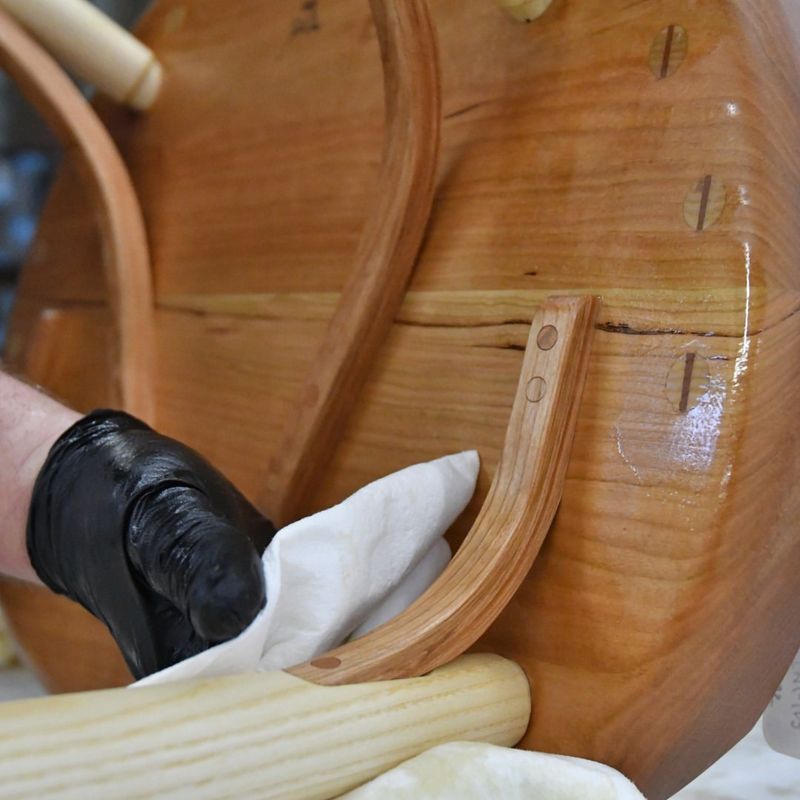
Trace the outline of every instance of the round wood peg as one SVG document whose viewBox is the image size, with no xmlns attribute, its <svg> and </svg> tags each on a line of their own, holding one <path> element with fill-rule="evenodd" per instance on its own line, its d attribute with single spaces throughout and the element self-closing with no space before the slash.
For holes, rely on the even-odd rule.
<svg viewBox="0 0 800 800">
<path fill-rule="evenodd" d="M 685 197 L 683 207 L 684 218 L 688 226 L 699 233 L 709 229 L 719 221 L 722 215 L 726 204 L 727 194 L 724 182 L 718 178 L 709 174 L 696 181 L 690 188 Z"/>
<path fill-rule="evenodd" d="M 512 18 L 518 21 L 529 23 L 541 16 L 551 5 L 552 0 L 497 0 L 499 6 L 505 10 Z"/>
<path fill-rule="evenodd" d="M 541 328 L 537 336 L 537 345 L 540 350 L 545 351 L 549 351 L 557 344 L 558 338 L 558 331 L 556 327 L 552 325 L 546 325 Z"/>
<path fill-rule="evenodd" d="M 711 376 L 707 359 L 694 352 L 686 352 L 674 361 L 668 373 L 665 385 L 665 391 L 667 398 L 676 411 L 682 414 L 689 412 L 698 405 L 701 399 L 709 390 L 711 383 Z"/>
<path fill-rule="evenodd" d="M 334 669 L 342 665 L 341 659 L 332 656 L 330 657 L 321 657 L 310 661 L 311 665 L 319 669 Z"/>
<path fill-rule="evenodd" d="M 546 394 L 547 388 L 547 382 L 542 376 L 535 376 L 528 381 L 526 388 L 526 397 L 529 402 L 536 403 L 540 402 Z"/>
<path fill-rule="evenodd" d="M 680 25 L 674 24 L 662 29 L 656 36 L 651 46 L 648 58 L 648 64 L 655 77 L 659 79 L 667 78 L 677 71 L 685 59 L 688 52 L 688 34 L 685 28 Z"/>
</svg>

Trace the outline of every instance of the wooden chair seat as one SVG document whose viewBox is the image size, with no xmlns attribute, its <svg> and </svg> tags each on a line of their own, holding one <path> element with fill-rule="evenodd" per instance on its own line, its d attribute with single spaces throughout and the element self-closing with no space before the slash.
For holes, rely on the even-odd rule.
<svg viewBox="0 0 800 800">
<path fill-rule="evenodd" d="M 535 22 L 519 25 L 486 0 L 431 0 L 442 74 L 443 127 L 432 209 L 408 288 L 386 336 L 375 347 L 363 385 L 343 385 L 344 418 L 332 437 L 329 458 L 287 517 L 330 506 L 370 480 L 412 463 L 474 446 L 484 462 L 476 498 L 449 536 L 459 545 L 484 504 L 504 443 L 533 318 L 551 296 L 597 296 L 601 302 L 559 510 L 533 568 L 474 648 L 503 655 L 522 666 L 534 688 L 532 722 L 520 746 L 596 759 L 621 769 L 653 800 L 665 799 L 722 754 L 755 722 L 800 644 L 800 545 L 794 527 L 800 505 L 797 410 L 800 404 L 799 112 L 793 4 L 734 0 L 631 2 L 555 0 Z M 162 430 L 197 447 L 252 497 L 266 499 L 265 476 L 278 474 L 292 422 L 321 399 L 307 388 L 355 264 L 364 225 L 375 209 L 385 136 L 381 65 L 368 7 L 362 0 L 332 3 L 159 0 L 137 31 L 165 66 L 163 93 L 146 116 L 95 102 L 130 172 L 144 215 L 152 259 L 154 419 Z M 66 159 L 20 285 L 7 360 L 81 410 L 120 402 L 115 326 L 106 288 L 103 242 L 85 180 Z M 16 586 L 1 590 L 17 633 L 55 689 L 90 688 L 68 677 L 67 641 L 83 624 L 74 608 L 51 611 L 61 635 L 37 642 Z"/>
</svg>

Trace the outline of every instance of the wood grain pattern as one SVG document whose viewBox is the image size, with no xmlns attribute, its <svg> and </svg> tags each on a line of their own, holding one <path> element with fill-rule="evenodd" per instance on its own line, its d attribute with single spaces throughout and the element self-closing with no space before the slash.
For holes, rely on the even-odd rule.
<svg viewBox="0 0 800 800">
<path fill-rule="evenodd" d="M 105 128 L 69 78 L 41 47 L 34 42 L 5 11 L 0 11 L 0 63 L 55 133 L 64 149 L 80 167 L 85 181 L 84 188 L 94 200 L 101 227 L 105 249 L 104 273 L 109 297 L 117 319 L 118 355 L 122 396 L 125 409 L 147 420 L 153 418 L 153 300 L 147 239 L 141 212 L 125 166 Z"/>
<path fill-rule="evenodd" d="M 536 686 L 534 720 L 521 746 L 599 759 L 632 776 L 651 800 L 666 798 L 712 762 L 754 724 L 800 644 L 798 427 L 800 342 L 800 94 L 795 49 L 800 33 L 796 2 L 559 0 L 532 25 L 515 24 L 487 0 L 436 0 L 430 4 L 442 59 L 444 118 L 441 164 L 431 220 L 406 298 L 344 428 L 339 445 L 303 511 L 329 507 L 368 481 L 417 461 L 476 446 L 484 462 L 475 499 L 449 535 L 454 546 L 462 541 L 482 506 L 499 460 L 534 309 L 550 295 L 597 295 L 603 300 L 562 503 L 535 565 L 508 606 L 477 646 L 518 660 Z M 292 35 L 303 3 L 158 0 L 138 31 L 170 71 L 160 100 L 144 119 L 102 103 L 98 107 L 122 150 L 146 212 L 155 271 L 158 417 L 164 431 L 194 444 L 254 498 L 263 488 L 265 459 L 280 453 L 282 437 L 348 275 L 379 176 L 384 114 L 380 57 L 364 0 L 320 1 L 316 29 Z M 108 338 L 101 251 L 84 187 L 72 170 L 60 176 L 23 281 L 12 333 L 14 364 L 23 364 L 28 332 L 43 309 L 89 315 L 87 325 L 73 325 L 75 368 L 51 355 L 57 389 L 84 408 L 110 401 L 107 354 L 97 355 L 98 380 L 82 387 L 93 345 Z M 710 174 L 727 189 L 719 220 L 700 232 L 683 218 L 686 195 Z M 662 79 L 649 67 L 652 42 L 671 24 L 686 29 L 686 53 L 679 67 Z M 709 377 L 691 384 L 685 413 L 674 368 L 691 352 Z"/>
<path fill-rule="evenodd" d="M 448 567 L 428 592 L 399 616 L 360 639 L 330 652 L 327 657 L 291 669 L 291 673 L 316 683 L 328 685 L 406 677 L 426 673 L 465 652 L 485 633 L 514 595 L 533 564 L 550 527 L 561 497 L 591 352 L 591 343 L 597 308 L 592 297 L 552 299 L 534 314 L 502 453 L 489 494 L 471 530 Z"/>
<path fill-rule="evenodd" d="M 440 82 L 435 37 L 425 0 L 409 0 L 400 4 L 373 0 L 369 1 L 381 48 L 386 109 L 386 143 L 374 209 L 369 217 L 356 252 L 355 263 L 300 394 L 285 437 L 275 457 L 270 461 L 269 476 L 261 505 L 268 517 L 283 525 L 302 516 L 301 509 L 329 461 L 351 409 L 398 310 L 426 230 L 437 174 L 441 116 Z"/>
<path fill-rule="evenodd" d="M 351 789 L 431 747 L 457 739 L 512 746 L 525 732 L 530 713 L 530 687 L 521 668 L 497 656 L 466 656 L 427 677 L 333 688 L 316 686 L 282 672 L 267 673 L 5 703 L 0 708 L 0 765 L 4 798 L 130 798 L 137 797 L 250 798 L 284 800 L 326 800 Z"/>
</svg>

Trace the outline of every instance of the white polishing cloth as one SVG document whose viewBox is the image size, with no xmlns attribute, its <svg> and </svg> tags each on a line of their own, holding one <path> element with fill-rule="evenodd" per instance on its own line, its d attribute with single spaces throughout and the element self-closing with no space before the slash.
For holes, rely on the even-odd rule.
<svg viewBox="0 0 800 800">
<path fill-rule="evenodd" d="M 268 596 L 266 607 L 240 636 L 140 681 L 135 687 L 191 678 L 281 669 L 313 658 L 348 638 L 357 638 L 403 611 L 433 583 L 449 561 L 451 551 L 442 536 L 472 498 L 479 469 L 478 453 L 468 451 L 404 469 L 364 487 L 342 503 L 281 529 L 262 556 Z M 527 752 L 476 743 L 454 743 L 440 746 L 410 760 L 343 797 L 358 800 L 496 800 L 645 800 L 630 782 L 610 767 L 580 759 Z"/>
<path fill-rule="evenodd" d="M 485 744 L 461 742 L 438 746 L 402 764 L 354 791 L 341 796 L 341 800 L 454 800 L 602 800 L 644 800 L 643 796 L 629 780 L 615 770 L 602 764 L 575 758 L 522 751 Z"/>
<path fill-rule="evenodd" d="M 276 536 L 262 557 L 267 590 L 267 605 L 240 636 L 137 682 L 136 687 L 178 680 L 286 668 L 313 658 L 352 636 L 361 635 L 405 609 L 428 588 L 448 562 L 451 553 L 442 536 L 467 505 L 474 491 L 480 463 L 476 451 L 470 451 L 412 466 L 367 485 L 340 504 L 285 527 Z"/>
</svg>

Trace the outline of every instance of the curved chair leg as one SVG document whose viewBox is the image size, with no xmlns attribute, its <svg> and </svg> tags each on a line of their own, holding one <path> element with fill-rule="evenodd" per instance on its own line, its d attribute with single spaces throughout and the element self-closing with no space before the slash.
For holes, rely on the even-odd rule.
<svg viewBox="0 0 800 800">
<path fill-rule="evenodd" d="M 334 684 L 420 675 L 457 657 L 475 643 L 501 613 L 529 571 L 549 529 L 562 495 L 588 363 L 597 305 L 592 297 L 551 298 L 534 316 L 500 462 L 490 492 L 468 536 L 439 580 L 404 613 L 362 638 L 290 671 L 315 683 Z"/>
<path fill-rule="evenodd" d="M 0 769 L 3 798 L 106 798 L 157 797 L 228 798 L 234 797 L 316 800 L 338 796 L 432 746 L 457 739 L 513 746 L 527 729 L 530 712 L 530 688 L 521 668 L 495 655 L 466 656 L 424 678 L 332 688 L 315 686 L 283 672 L 244 675 L 134 689 L 115 689 L 8 703 L 0 706 Z"/>
</svg>

